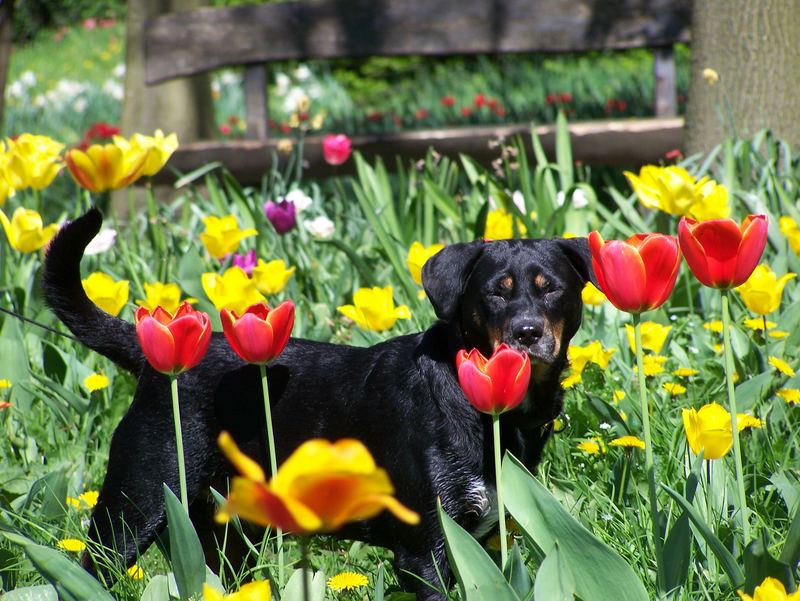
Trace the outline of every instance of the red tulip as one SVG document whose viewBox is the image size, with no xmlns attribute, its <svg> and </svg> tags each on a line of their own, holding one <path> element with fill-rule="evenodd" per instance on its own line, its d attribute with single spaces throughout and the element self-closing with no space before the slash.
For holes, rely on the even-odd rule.
<svg viewBox="0 0 800 601">
<path fill-rule="evenodd" d="M 331 165 L 339 165 L 347 161 L 352 151 L 352 145 L 351 141 L 346 135 L 342 134 L 335 135 L 331 134 L 324 138 L 322 145 L 324 160 Z"/>
<path fill-rule="evenodd" d="M 681 254 L 677 239 L 673 236 L 658 234 L 637 234 L 624 241 L 613 240 L 605 242 L 597 230 L 589 233 L 589 244 L 592 256 L 593 269 L 601 289 L 615 307 L 621 310 L 633 313 L 637 313 L 657 308 L 667 300 L 675 284 L 681 260 Z"/>
<path fill-rule="evenodd" d="M 759 262 L 766 244 L 768 228 L 766 215 L 750 215 L 744 219 L 741 228 L 733 219 L 727 218 L 699 222 L 683 216 L 678 227 L 678 236 L 680 247 L 692 272 L 699 281 L 706 286 L 717 288 L 729 288 L 739 286 L 747 280 Z"/>
<path fill-rule="evenodd" d="M 245 361 L 255 364 L 265 364 L 280 355 L 289 340 L 294 321 L 294 305 L 292 301 L 286 301 L 271 310 L 265 303 L 259 303 L 248 307 L 242 316 L 223 308 L 220 315 L 224 333 L 233 350 Z"/>
<path fill-rule="evenodd" d="M 468 353 L 463 349 L 459 351 L 456 357 L 456 364 L 459 382 L 464 393 L 470 403 L 479 411 L 486 413 L 499 414 L 512 409 L 519 405 L 526 395 L 529 383 L 531 370 L 529 356 L 502 343 L 488 360 L 476 348 Z"/>
<path fill-rule="evenodd" d="M 185 301 L 173 315 L 158 305 L 151 313 L 146 307 L 139 307 L 135 313 L 137 336 L 146 358 L 154 369 L 165 374 L 175 376 L 196 366 L 206 353 L 211 340 L 211 327 L 208 315 L 203 312 L 196 311 Z"/>
</svg>

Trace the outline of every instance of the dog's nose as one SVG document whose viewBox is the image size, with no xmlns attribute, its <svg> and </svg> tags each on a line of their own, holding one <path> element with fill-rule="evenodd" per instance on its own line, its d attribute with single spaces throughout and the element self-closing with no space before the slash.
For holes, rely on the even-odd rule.
<svg viewBox="0 0 800 601">
<path fill-rule="evenodd" d="M 537 342 L 543 335 L 543 324 L 539 321 L 527 321 L 515 325 L 512 331 L 513 338 L 524 346 L 530 346 Z"/>
</svg>

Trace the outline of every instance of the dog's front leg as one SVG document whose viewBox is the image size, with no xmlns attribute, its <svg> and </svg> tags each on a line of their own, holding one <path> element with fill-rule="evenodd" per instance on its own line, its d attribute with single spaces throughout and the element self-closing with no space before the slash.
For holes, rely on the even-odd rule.
<svg viewBox="0 0 800 601">
<path fill-rule="evenodd" d="M 444 539 L 440 536 L 425 549 L 417 548 L 410 550 L 404 547 L 395 547 L 395 557 L 394 568 L 401 586 L 406 591 L 416 594 L 417 601 L 442 601 L 447 597 L 440 592 L 449 590 L 450 584 L 450 570 L 446 556 Z M 434 526 L 438 529 L 438 524 Z"/>
<path fill-rule="evenodd" d="M 106 475 L 97 504 L 92 514 L 89 527 L 90 551 L 100 546 L 114 550 L 120 557 L 110 558 L 113 562 L 120 559 L 125 566 L 130 566 L 155 540 L 166 521 L 163 485 L 165 482 L 177 496 L 179 489 L 176 443 L 168 385 L 155 373 L 149 382 L 142 381 L 129 411 L 120 423 L 112 438 Z M 187 487 L 190 504 L 208 485 L 210 472 L 218 455 L 207 421 L 196 407 L 197 399 L 190 399 L 188 391 L 184 391 L 186 402 L 181 397 L 181 420 L 187 471 Z M 97 572 L 93 565 L 103 563 L 84 556 L 83 563 L 90 571 Z"/>
</svg>

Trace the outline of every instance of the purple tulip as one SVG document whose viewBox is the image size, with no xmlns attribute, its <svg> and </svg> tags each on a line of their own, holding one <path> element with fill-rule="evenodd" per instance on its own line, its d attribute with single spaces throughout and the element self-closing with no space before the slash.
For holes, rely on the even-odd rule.
<svg viewBox="0 0 800 601">
<path fill-rule="evenodd" d="M 253 270 L 257 263 L 256 250 L 249 250 L 246 255 L 236 254 L 233 256 L 232 265 L 237 266 L 244 270 L 250 278 L 252 275 Z"/>
<path fill-rule="evenodd" d="M 264 206 L 265 215 L 279 234 L 284 234 L 294 228 L 296 223 L 296 209 L 292 202 L 284 199 L 277 203 L 271 201 L 267 201 Z"/>
</svg>

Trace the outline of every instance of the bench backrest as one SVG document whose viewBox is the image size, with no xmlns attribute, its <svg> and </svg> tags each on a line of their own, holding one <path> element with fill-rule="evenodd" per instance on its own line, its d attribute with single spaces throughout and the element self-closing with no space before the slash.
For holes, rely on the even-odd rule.
<svg viewBox="0 0 800 601">
<path fill-rule="evenodd" d="M 302 0 L 294 2 L 212 9 L 207 8 L 161 16 L 147 21 L 144 34 L 146 82 L 150 84 L 229 66 L 245 66 L 245 90 L 248 138 L 265 139 L 267 135 L 266 63 L 279 60 L 416 55 L 426 56 L 544 52 L 577 52 L 608 49 L 656 48 L 656 115 L 675 114 L 675 79 L 671 48 L 676 43 L 689 41 L 690 0 Z"/>
</svg>

